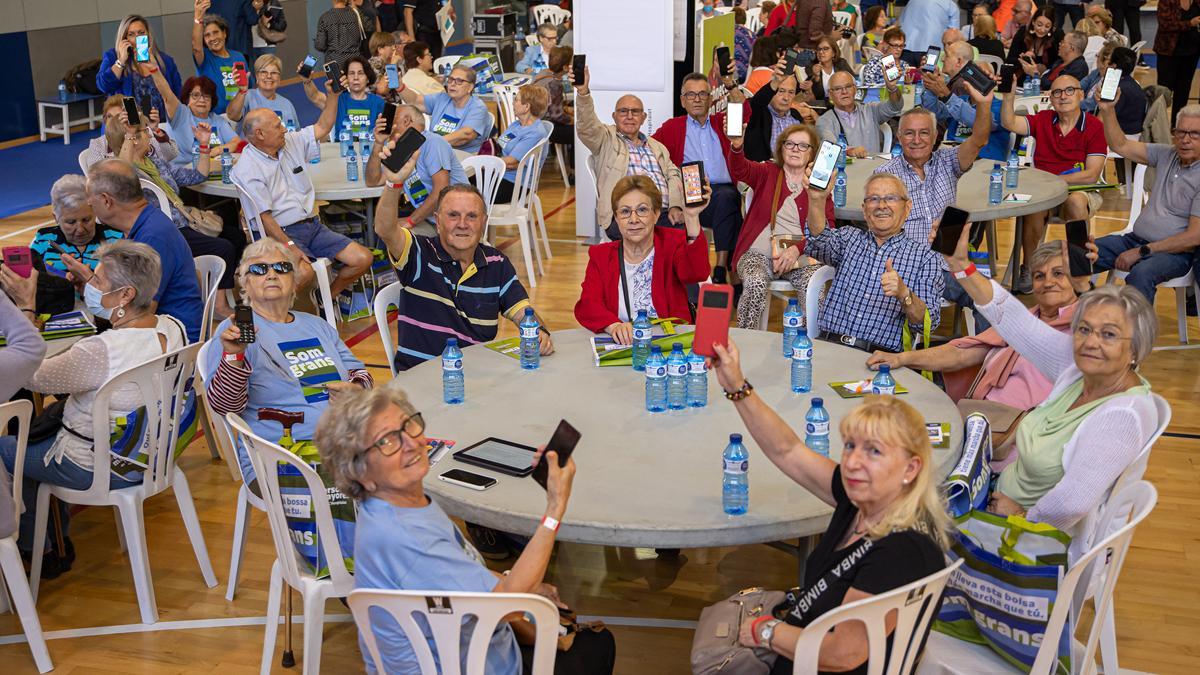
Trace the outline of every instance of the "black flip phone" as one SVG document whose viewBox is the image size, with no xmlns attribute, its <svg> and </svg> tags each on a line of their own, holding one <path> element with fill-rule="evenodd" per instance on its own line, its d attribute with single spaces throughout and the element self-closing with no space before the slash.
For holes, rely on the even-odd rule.
<svg viewBox="0 0 1200 675">
<path fill-rule="evenodd" d="M 239 304 L 235 309 L 234 323 L 239 329 L 240 333 L 237 342 L 244 344 L 250 344 L 256 342 L 256 334 L 253 315 L 253 311 L 250 306 Z"/>
<path fill-rule="evenodd" d="M 1068 252 L 1070 273 L 1071 277 L 1090 276 L 1093 271 L 1091 261 L 1087 259 L 1088 228 L 1086 220 L 1067 221 L 1065 226 L 1068 245 Z"/>
<path fill-rule="evenodd" d="M 723 81 L 727 75 L 731 62 L 731 56 L 729 47 L 725 46 L 718 46 L 715 51 L 717 59 L 719 72 L 718 77 Z"/>
<path fill-rule="evenodd" d="M 342 91 L 340 83 L 341 75 L 341 68 L 339 63 L 335 61 L 330 61 L 323 66 L 330 83 L 331 91 L 336 94 Z"/>
<path fill-rule="evenodd" d="M 584 82 L 586 62 L 586 54 L 574 54 L 572 60 L 573 81 L 572 82 L 573 86 L 582 86 Z"/>
<path fill-rule="evenodd" d="M 383 166 L 394 172 L 399 172 L 412 156 L 426 141 L 425 135 L 410 126 L 400 138 L 396 140 L 395 146 L 387 157 L 382 160 Z"/>
<path fill-rule="evenodd" d="M 545 452 L 553 451 L 557 453 L 559 466 L 563 467 L 569 459 L 581 437 L 581 433 L 565 420 L 561 420 L 546 447 Z M 545 489 L 547 488 L 548 468 L 543 456 L 543 461 L 539 461 L 531 475 L 535 481 Z"/>
<path fill-rule="evenodd" d="M 391 135 L 397 110 L 397 106 L 391 102 L 385 102 L 382 114 L 384 121 L 384 133 L 387 137 Z"/>
<path fill-rule="evenodd" d="M 128 121 L 130 127 L 136 127 L 141 125 L 141 119 L 138 108 L 137 102 L 131 97 L 124 97 L 123 102 Z"/>
<path fill-rule="evenodd" d="M 967 223 L 969 213 L 963 210 L 952 206 L 947 206 L 939 224 L 932 247 L 934 251 L 946 256 L 954 255 L 963 230 Z"/>
</svg>

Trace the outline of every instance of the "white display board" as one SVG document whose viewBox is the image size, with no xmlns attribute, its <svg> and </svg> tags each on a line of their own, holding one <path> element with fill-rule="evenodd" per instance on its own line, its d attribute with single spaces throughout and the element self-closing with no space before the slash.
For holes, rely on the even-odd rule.
<svg viewBox="0 0 1200 675">
<path fill-rule="evenodd" d="M 616 101 L 625 94 L 633 94 L 642 99 L 648 117 L 642 131 L 649 135 L 664 121 L 672 116 L 675 95 L 673 83 L 673 2 L 642 0 L 576 0 L 573 20 L 575 52 L 586 56 L 591 79 L 590 87 L 597 114 L 602 123 L 611 124 Z M 595 216 L 596 191 L 588 172 L 586 162 L 591 153 L 576 137 L 576 234 L 581 237 L 596 238 L 599 234 Z"/>
</svg>

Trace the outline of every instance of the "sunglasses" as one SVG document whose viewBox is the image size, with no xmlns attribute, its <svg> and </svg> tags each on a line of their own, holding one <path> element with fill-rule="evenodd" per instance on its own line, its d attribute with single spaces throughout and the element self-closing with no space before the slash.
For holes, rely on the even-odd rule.
<svg viewBox="0 0 1200 675">
<path fill-rule="evenodd" d="M 247 266 L 247 271 L 251 274 L 257 276 L 264 276 L 268 273 L 268 269 L 274 270 L 278 274 L 289 274 L 293 272 L 294 268 L 292 262 L 283 261 L 272 263 L 253 263 Z"/>
</svg>

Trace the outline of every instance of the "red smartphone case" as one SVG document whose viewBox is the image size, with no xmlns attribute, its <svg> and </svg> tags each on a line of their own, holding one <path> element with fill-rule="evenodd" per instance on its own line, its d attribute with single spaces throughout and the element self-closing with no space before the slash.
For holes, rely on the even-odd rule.
<svg viewBox="0 0 1200 675">
<path fill-rule="evenodd" d="M 727 284 L 702 284 L 699 289 L 699 299 L 693 348 L 694 353 L 715 358 L 714 344 L 727 345 L 729 328 L 733 307 L 733 287 Z"/>
<path fill-rule="evenodd" d="M 2 248 L 2 252 L 4 265 L 8 267 L 23 278 L 29 278 L 32 270 L 32 258 L 30 249 L 26 246 L 11 246 Z"/>
</svg>

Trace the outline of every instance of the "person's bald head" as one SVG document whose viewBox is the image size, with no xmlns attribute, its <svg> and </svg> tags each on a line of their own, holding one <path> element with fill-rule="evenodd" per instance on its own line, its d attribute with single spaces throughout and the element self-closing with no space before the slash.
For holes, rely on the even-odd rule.
<svg viewBox="0 0 1200 675">
<path fill-rule="evenodd" d="M 944 48 L 955 42 L 963 41 L 965 39 L 961 31 L 957 28 L 949 28 L 942 33 L 942 44 Z"/>
<path fill-rule="evenodd" d="M 637 96 L 627 94 L 620 97 L 617 102 L 613 114 L 613 119 L 618 131 L 628 137 L 633 138 L 637 137 L 639 130 L 647 117 L 644 104 Z"/>
<path fill-rule="evenodd" d="M 265 108 L 258 108 L 247 113 L 243 121 L 242 136 L 248 143 L 265 153 L 273 156 L 283 147 L 286 130 L 279 116 L 273 110 Z"/>
<path fill-rule="evenodd" d="M 1050 101 L 1053 108 L 1060 116 L 1077 111 L 1084 97 L 1084 93 L 1079 80 L 1071 75 L 1061 75 L 1053 80 L 1052 87 L 1050 91 Z"/>
<path fill-rule="evenodd" d="M 409 104 L 404 104 L 397 107 L 397 116 L 395 122 L 400 128 L 405 129 L 411 127 L 423 132 L 425 129 L 425 121 L 424 114 L 416 106 Z"/>
<path fill-rule="evenodd" d="M 1033 11 L 1033 4 L 1032 0 L 1017 0 L 1013 9 L 1012 20 L 1020 26 L 1025 26 L 1029 24 L 1031 20 Z"/>
<path fill-rule="evenodd" d="M 970 62 L 973 59 L 974 51 L 971 45 L 965 41 L 959 40 L 948 44 L 945 50 L 944 55 L 943 71 L 952 77 L 958 73 L 966 63 Z"/>
<path fill-rule="evenodd" d="M 845 111 L 853 110 L 855 106 L 855 96 L 856 92 L 854 76 L 850 73 L 845 71 L 837 71 L 831 76 L 828 86 L 829 97 L 835 108 Z"/>
</svg>

